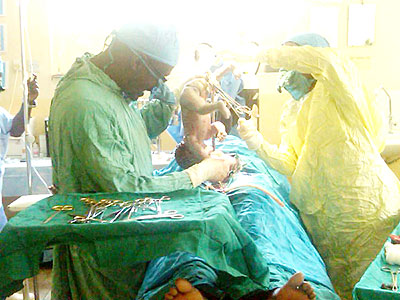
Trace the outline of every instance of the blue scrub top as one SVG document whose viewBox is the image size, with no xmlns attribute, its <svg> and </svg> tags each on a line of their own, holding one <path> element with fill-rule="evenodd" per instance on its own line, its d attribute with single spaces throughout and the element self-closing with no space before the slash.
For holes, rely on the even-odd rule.
<svg viewBox="0 0 400 300">
<path fill-rule="evenodd" d="M 2 200 L 2 188 L 5 165 L 4 167 L 4 161 L 7 150 L 9 136 L 12 124 L 13 117 L 7 112 L 4 108 L 0 107 L 0 200 L 1 198 L 0 205 L 0 232 L 7 221 L 4 211 Z"/>
</svg>

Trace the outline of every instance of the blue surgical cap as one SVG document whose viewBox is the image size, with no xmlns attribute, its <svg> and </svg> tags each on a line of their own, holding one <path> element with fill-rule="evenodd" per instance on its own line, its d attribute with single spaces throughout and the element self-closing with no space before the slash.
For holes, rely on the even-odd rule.
<svg viewBox="0 0 400 300">
<path fill-rule="evenodd" d="M 296 35 L 286 40 L 285 43 L 288 42 L 293 42 L 301 46 L 305 45 L 309 45 L 315 47 L 328 47 L 330 46 L 328 42 L 325 38 L 318 34 L 314 33 L 304 33 L 306 34 L 302 34 Z"/>
<path fill-rule="evenodd" d="M 173 26 L 167 25 L 158 25 L 146 23 L 132 23 L 123 26 L 115 32 L 116 38 L 129 47 L 134 53 L 139 52 L 147 55 L 153 59 L 162 62 L 171 66 L 175 66 L 177 64 L 179 53 L 179 44 L 176 30 Z"/>
</svg>

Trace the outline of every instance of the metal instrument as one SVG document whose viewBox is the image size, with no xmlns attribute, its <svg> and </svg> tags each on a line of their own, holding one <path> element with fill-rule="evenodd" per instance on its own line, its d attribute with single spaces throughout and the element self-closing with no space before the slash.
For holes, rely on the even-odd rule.
<svg viewBox="0 0 400 300">
<path fill-rule="evenodd" d="M 49 222 L 51 220 L 59 213 L 62 211 L 70 211 L 74 209 L 73 206 L 69 205 L 57 205 L 52 207 L 52 211 L 53 210 L 57 211 L 54 213 L 44 221 L 42 222 L 45 224 Z"/>
<path fill-rule="evenodd" d="M 142 209 L 142 211 L 146 210 L 146 209 L 154 211 L 158 211 L 156 210 L 158 209 L 150 206 L 151 205 L 155 202 L 154 201 L 153 199 L 149 197 L 144 197 L 146 198 L 140 198 L 135 200 L 133 205 L 129 211 L 129 213 L 127 219 L 129 220 L 131 217 L 133 213 L 137 213 L 139 209 Z"/>
<path fill-rule="evenodd" d="M 164 213 L 152 215 L 145 215 L 132 218 L 132 220 L 138 220 L 136 221 L 144 220 L 159 219 L 164 218 L 179 219 L 184 218 L 184 215 L 180 214 L 178 214 L 176 210 L 168 210 L 164 212 Z"/>
<path fill-rule="evenodd" d="M 161 198 L 157 199 L 149 198 L 152 199 L 154 202 L 155 200 L 155 203 L 157 211 L 158 214 L 162 214 L 162 211 L 161 202 L 166 200 L 170 200 L 171 198 L 167 196 L 162 196 Z"/>
<path fill-rule="evenodd" d="M 89 223 L 92 221 L 106 223 L 112 223 L 117 220 L 122 218 L 127 212 L 128 214 L 126 221 L 131 219 L 132 214 L 138 212 L 139 208 L 143 211 L 150 210 L 157 213 L 156 214 L 144 215 L 133 218 L 133 220 L 140 220 L 164 218 L 170 218 L 175 219 L 184 217 L 183 215 L 177 214 L 177 210 L 169 210 L 163 213 L 161 205 L 163 201 L 172 199 L 167 196 L 163 196 L 160 198 L 156 198 L 146 197 L 128 201 L 102 199 L 99 201 L 85 197 L 80 199 L 81 201 L 90 206 L 89 210 L 85 216 L 77 215 L 72 215 L 73 219 L 68 222 L 71 223 Z M 105 210 L 111 206 L 119 206 L 120 208 L 104 216 Z M 110 220 L 104 220 L 111 217 L 113 218 Z"/>
<path fill-rule="evenodd" d="M 397 277 L 400 272 L 400 268 L 398 268 L 394 270 L 392 268 L 385 266 L 380 269 L 385 272 L 389 272 L 391 274 L 392 286 L 392 291 L 398 292 Z"/>
<path fill-rule="evenodd" d="M 227 107 L 231 109 L 239 118 L 246 114 L 251 117 L 251 109 L 248 107 L 240 104 L 227 93 L 222 89 L 219 83 L 216 79 L 211 77 L 207 72 L 206 76 L 206 80 L 213 92 L 218 95 L 223 102 L 227 105 Z"/>
<path fill-rule="evenodd" d="M 90 221 L 94 221 L 104 223 L 109 223 L 110 221 L 99 219 L 94 218 L 90 217 L 82 216 L 76 215 L 78 216 L 74 216 L 73 219 L 68 222 L 69 223 L 71 224 L 76 223 L 88 223 Z"/>
<path fill-rule="evenodd" d="M 131 206 L 132 208 L 134 204 L 133 201 L 128 201 L 120 204 L 120 210 L 116 212 L 115 217 L 111 220 L 108 222 L 112 223 L 116 220 L 122 215 L 130 210 Z"/>
</svg>

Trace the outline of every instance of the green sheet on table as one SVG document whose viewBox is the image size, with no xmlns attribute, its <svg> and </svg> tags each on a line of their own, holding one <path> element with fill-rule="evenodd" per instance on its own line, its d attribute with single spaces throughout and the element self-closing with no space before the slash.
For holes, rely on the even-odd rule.
<svg viewBox="0 0 400 300">
<path fill-rule="evenodd" d="M 174 209 L 185 216 L 183 219 L 164 219 L 140 221 L 120 221 L 113 223 L 67 224 L 71 217 L 68 213 L 83 215 L 89 209 L 79 200 L 84 194 L 62 195 L 55 195 L 42 200 L 21 212 L 11 219 L 0 235 L 0 295 L 7 295 L 18 290 L 23 279 L 34 276 L 39 270 L 39 259 L 42 252 L 48 245 L 63 244 L 78 244 L 91 252 L 99 266 L 110 267 L 130 266 L 138 262 L 144 262 L 177 251 L 186 251 L 205 259 L 207 263 L 227 276 L 248 278 L 231 287 L 236 292 L 249 289 L 253 284 L 253 288 L 268 287 L 269 275 L 268 268 L 252 239 L 241 227 L 227 196 L 215 192 L 198 189 L 179 191 L 167 194 L 172 200 L 162 202 L 163 210 Z M 91 194 L 90 198 L 132 200 L 145 196 L 160 197 L 161 194 L 115 193 L 107 194 Z M 53 212 L 52 205 L 74 205 L 73 212 L 61 212 L 46 224 L 42 224 Z"/>
<path fill-rule="evenodd" d="M 391 277 L 390 273 L 382 271 L 381 268 L 384 266 L 388 266 L 394 270 L 398 269 L 400 265 L 391 265 L 387 264 L 385 259 L 384 248 L 382 248 L 378 255 L 374 260 L 369 266 L 366 271 L 363 275 L 360 280 L 355 286 L 353 290 L 353 299 L 358 300 L 381 300 L 396 299 L 400 299 L 400 292 L 396 292 L 380 288 L 383 282 L 388 286 L 391 282 Z M 394 229 L 393 234 L 400 235 L 400 224 Z"/>
</svg>

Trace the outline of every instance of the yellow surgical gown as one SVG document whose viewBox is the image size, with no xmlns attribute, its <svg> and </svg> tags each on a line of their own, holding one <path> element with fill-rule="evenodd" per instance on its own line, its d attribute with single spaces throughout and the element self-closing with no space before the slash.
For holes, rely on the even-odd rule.
<svg viewBox="0 0 400 300">
<path fill-rule="evenodd" d="M 381 158 L 380 153 L 384 147 L 383 120 L 375 105 L 375 101 L 363 85 L 352 62 L 338 54 L 336 50 L 329 48 L 315 48 L 310 46 L 292 47 L 285 46 L 278 49 L 272 49 L 265 51 L 258 57 L 260 61 L 269 63 L 272 67 L 298 71 L 312 75 L 317 81 L 315 87 L 301 102 L 289 101 L 282 116 L 282 139 L 279 147 L 264 142 L 257 152 L 268 164 L 292 179 L 291 201 L 299 209 L 303 221 L 317 248 L 324 259 L 335 287 L 343 299 L 351 299 L 351 289 L 377 254 L 391 231 L 399 223 L 400 195 L 400 185 L 398 180 Z"/>
</svg>

